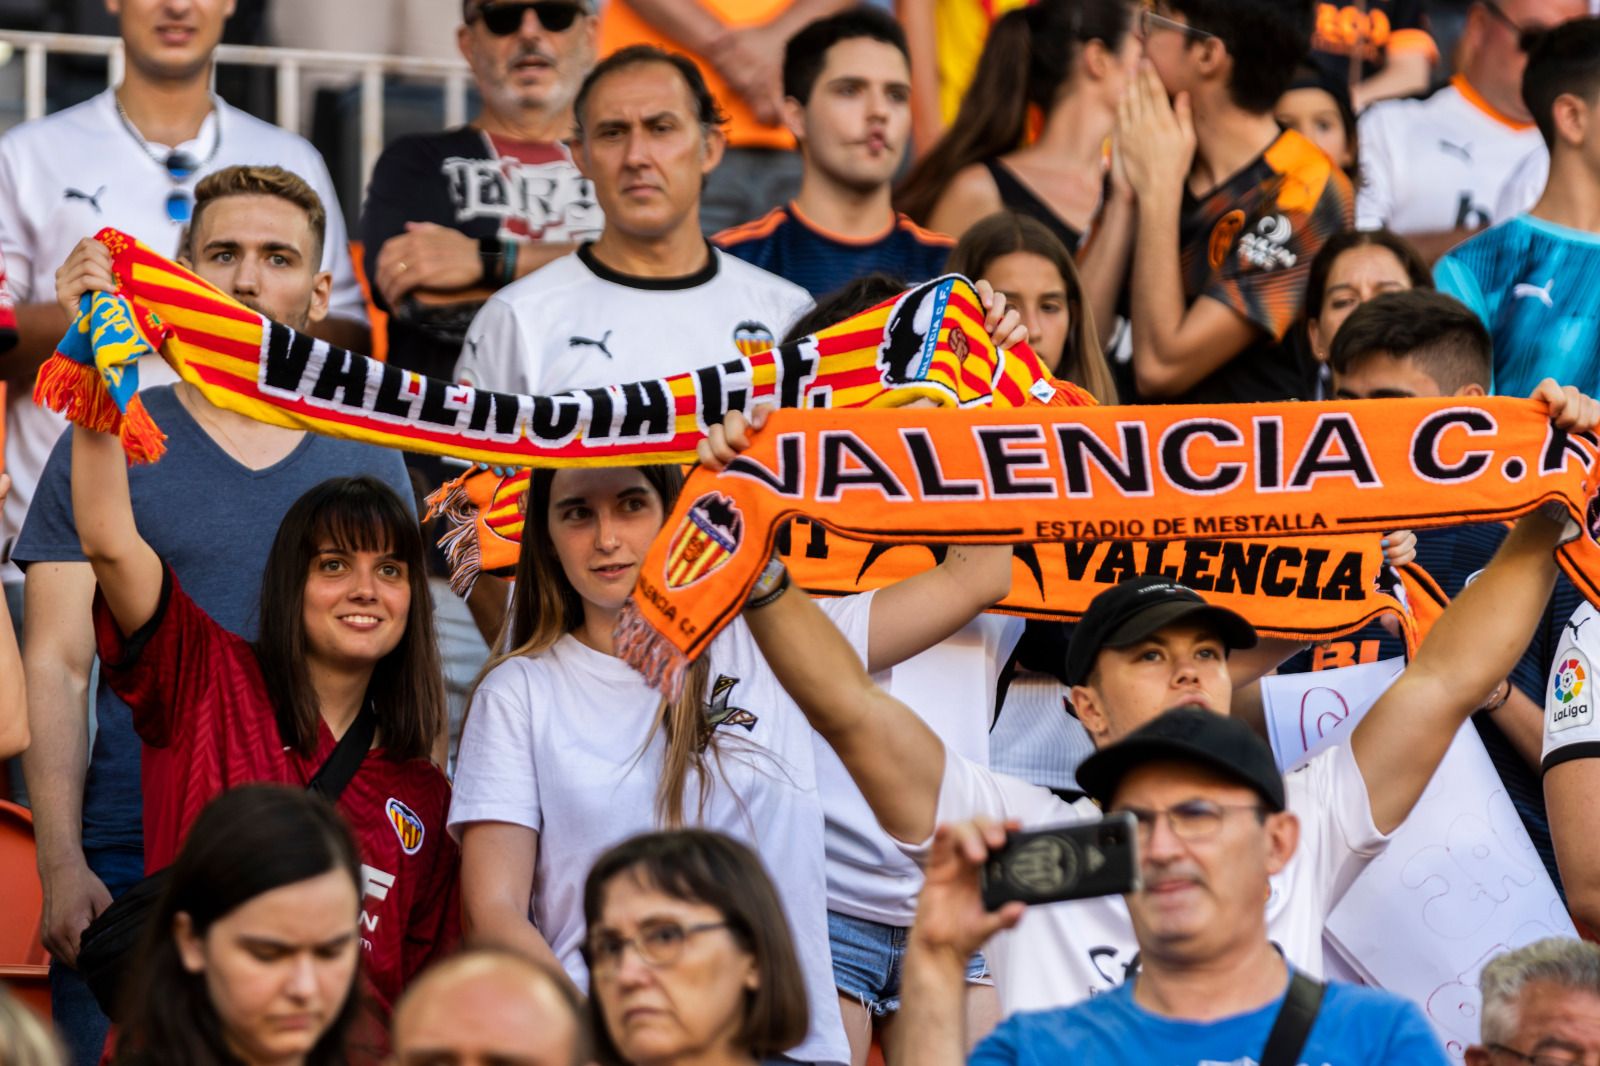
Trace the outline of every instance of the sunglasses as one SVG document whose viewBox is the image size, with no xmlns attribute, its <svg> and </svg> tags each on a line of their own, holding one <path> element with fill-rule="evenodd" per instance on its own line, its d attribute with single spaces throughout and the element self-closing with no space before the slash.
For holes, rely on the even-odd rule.
<svg viewBox="0 0 1600 1066">
<path fill-rule="evenodd" d="M 165 206 L 170 221 L 187 224 L 191 219 L 193 207 L 192 193 L 187 189 L 180 186 L 172 189 L 166 197 Z M 186 151 L 174 150 L 168 154 L 163 164 L 174 182 L 183 182 L 200 168 L 200 161 Z"/>
<path fill-rule="evenodd" d="M 536 0 L 530 3 L 499 3 L 482 5 L 475 13 L 474 20 L 481 20 L 488 31 L 495 36 L 508 36 L 518 32 L 523 23 L 525 11 L 532 10 L 541 26 L 548 31 L 555 33 L 567 31 L 585 10 L 578 5 L 560 0 Z"/>
</svg>

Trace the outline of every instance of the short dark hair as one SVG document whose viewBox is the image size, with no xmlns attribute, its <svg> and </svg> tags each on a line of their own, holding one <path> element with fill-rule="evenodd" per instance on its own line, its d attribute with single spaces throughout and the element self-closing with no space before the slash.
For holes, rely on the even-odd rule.
<svg viewBox="0 0 1600 1066">
<path fill-rule="evenodd" d="M 1434 379 L 1445 394 L 1452 394 L 1469 385 L 1489 386 L 1492 363 L 1492 340 L 1480 318 L 1453 297 L 1434 291 L 1417 289 L 1382 294 L 1360 305 L 1341 326 L 1332 343 L 1329 360 L 1335 374 L 1346 374 L 1357 362 L 1375 355 L 1414 360 Z"/>
<path fill-rule="evenodd" d="M 873 272 L 845 283 L 837 289 L 819 298 L 813 307 L 791 325 L 781 343 L 793 343 L 854 315 L 897 297 L 910 286 L 902 279 L 883 272 Z"/>
<path fill-rule="evenodd" d="M 1270 113 L 1290 82 L 1296 69 L 1309 52 L 1314 17 L 1311 0 L 1165 0 L 1172 9 L 1182 14 L 1191 27 L 1216 35 L 1233 61 L 1228 90 L 1234 104 L 1256 115 Z"/>
<path fill-rule="evenodd" d="M 760 986 L 745 997 L 742 1021 L 733 1045 L 762 1059 L 781 1054 L 804 1039 L 810 1019 L 805 982 L 785 913 L 770 876 L 750 848 L 719 832 L 697 829 L 682 829 L 637 835 L 604 852 L 591 869 L 584 888 L 585 926 L 592 931 L 600 922 L 607 887 L 618 877 L 630 876 L 639 883 L 676 899 L 717 908 L 731 933 L 754 958 Z M 607 1066 L 625 1063 L 605 1023 L 598 991 L 592 988 L 589 1002 L 598 1059 Z"/>
<path fill-rule="evenodd" d="M 581 142 L 585 136 L 585 116 L 587 102 L 595 87 L 602 79 L 621 70 L 649 63 L 661 63 L 675 69 L 686 83 L 695 106 L 697 121 L 707 130 L 723 126 L 728 120 L 709 88 L 698 66 L 687 56 L 646 44 L 637 44 L 620 49 L 598 63 L 583 80 L 574 102 L 575 138 Z"/>
<path fill-rule="evenodd" d="M 1553 106 L 1558 96 L 1570 94 L 1592 104 L 1600 94 L 1600 17 L 1582 17 L 1569 20 L 1546 30 L 1525 33 L 1523 43 L 1529 57 L 1522 82 L 1522 96 L 1548 148 L 1553 148 L 1556 140 Z"/>
<path fill-rule="evenodd" d="M 783 92 L 803 105 L 807 103 L 826 61 L 827 51 L 836 44 L 853 39 L 866 38 L 894 46 L 910 64 L 911 58 L 904 30 L 894 18 L 882 10 L 862 6 L 810 22 L 790 38 L 786 45 L 782 74 Z"/>
<path fill-rule="evenodd" d="M 343 817 L 326 801 L 300 788 L 255 783 L 230 789 L 211 801 L 194 821 L 144 931 L 142 944 L 119 999 L 122 1026 L 116 1062 L 228 1063 L 237 1061 L 229 1046 L 222 1021 L 210 999 L 204 974 L 190 973 L 183 965 L 174 935 L 174 920 L 179 913 L 188 914 L 194 935 L 203 937 L 214 922 L 267 892 L 337 871 L 350 879 L 358 900 L 362 883 L 357 847 Z M 345 1039 L 362 1008 L 359 982 L 305 1060 L 309 1066 L 344 1062 Z M 353 930 L 357 914 L 350 912 Z"/>
<path fill-rule="evenodd" d="M 1319 319 L 1331 271 L 1338 258 L 1346 252 L 1361 247 L 1381 247 L 1392 253 L 1405 269 L 1413 289 L 1434 289 L 1434 284 L 1431 270 L 1420 252 L 1408 241 L 1386 228 L 1370 230 L 1345 230 L 1329 238 L 1318 251 L 1310 266 L 1304 304 L 1304 315 L 1309 320 Z"/>
</svg>

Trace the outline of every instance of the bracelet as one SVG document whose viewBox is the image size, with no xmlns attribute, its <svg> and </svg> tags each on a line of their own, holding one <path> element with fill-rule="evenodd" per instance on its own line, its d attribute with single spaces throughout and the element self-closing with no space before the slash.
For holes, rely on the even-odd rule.
<svg viewBox="0 0 1600 1066">
<path fill-rule="evenodd" d="M 782 562 L 774 556 L 767 564 L 758 578 L 745 604 L 745 609 L 754 609 L 766 606 L 775 601 L 787 591 L 791 583 L 790 575 Z"/>
<path fill-rule="evenodd" d="M 503 288 L 517 280 L 517 274 L 519 243 L 515 237 L 500 237 L 500 243 L 501 251 L 499 287 Z"/>
<path fill-rule="evenodd" d="M 1486 702 L 1478 710 L 1491 714 L 1503 707 L 1508 700 L 1512 690 L 1512 682 L 1507 679 L 1502 681 Z"/>
<path fill-rule="evenodd" d="M 481 271 L 479 283 L 494 286 L 503 269 L 502 261 L 505 256 L 500 236 L 496 235 L 479 238 L 478 242 Z"/>
</svg>

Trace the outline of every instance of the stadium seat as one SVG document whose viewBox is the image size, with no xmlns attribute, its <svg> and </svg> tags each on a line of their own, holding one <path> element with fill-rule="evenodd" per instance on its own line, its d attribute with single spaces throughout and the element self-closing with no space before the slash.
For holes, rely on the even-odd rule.
<svg viewBox="0 0 1600 1066">
<path fill-rule="evenodd" d="M 43 892 L 37 873 L 31 814 L 27 809 L 0 799 L 0 898 L 6 902 L 0 909 L 0 981 L 14 994 L 47 1017 L 49 1013 L 48 957 L 41 940 Z"/>
</svg>

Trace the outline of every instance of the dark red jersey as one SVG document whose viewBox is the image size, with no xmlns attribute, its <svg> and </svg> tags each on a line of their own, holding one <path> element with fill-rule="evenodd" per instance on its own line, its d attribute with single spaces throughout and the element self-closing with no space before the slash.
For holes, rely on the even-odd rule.
<svg viewBox="0 0 1600 1066">
<path fill-rule="evenodd" d="M 134 725 L 143 741 L 142 776 L 146 869 L 153 872 L 172 863 L 192 823 L 207 802 L 226 789 L 251 782 L 278 782 L 305 787 L 337 743 L 325 724 L 320 727 L 317 751 L 310 758 L 284 747 L 255 653 L 249 643 L 217 624 L 185 594 L 169 568 L 157 612 L 138 633 L 124 639 L 102 596 L 96 593 L 95 624 L 99 655 L 110 687 L 132 708 Z M 336 803 L 356 837 L 363 866 L 361 931 L 365 973 L 384 1019 L 407 981 L 459 939 L 458 849 L 444 828 L 451 790 L 442 772 L 425 759 L 390 759 L 381 748 L 372 748 Z"/>
</svg>

